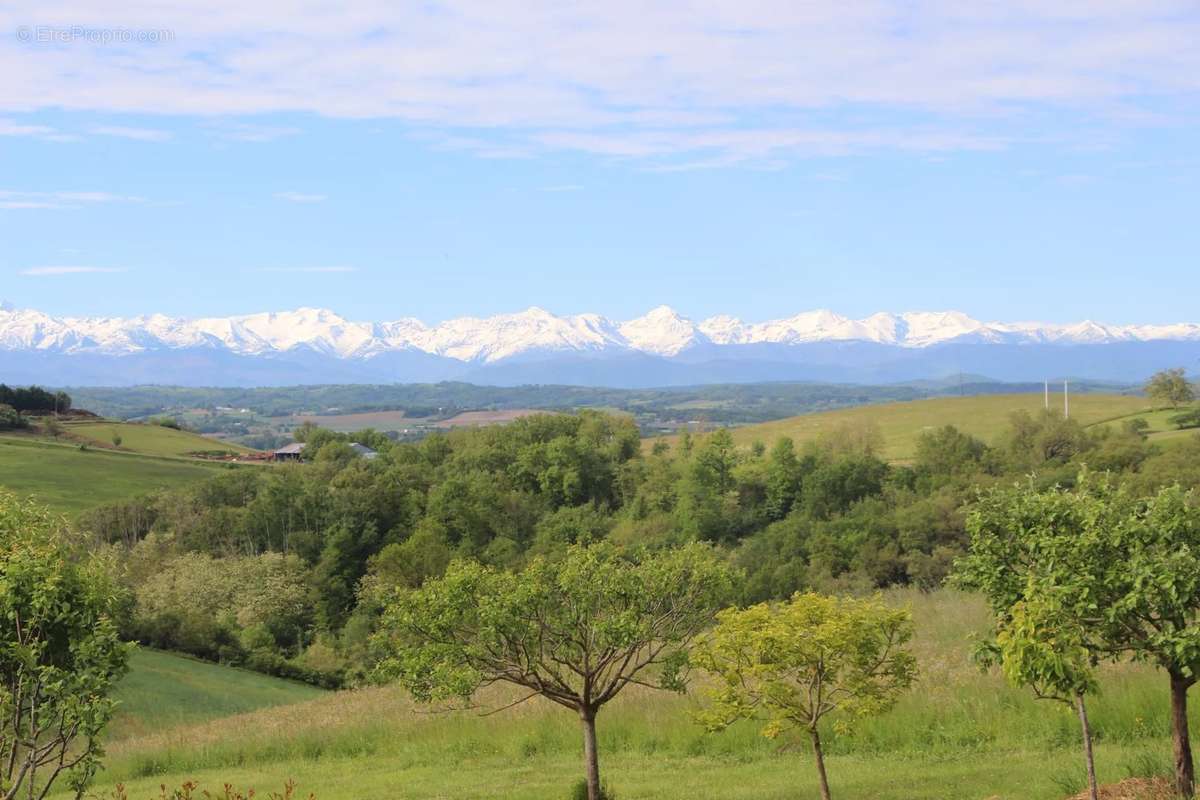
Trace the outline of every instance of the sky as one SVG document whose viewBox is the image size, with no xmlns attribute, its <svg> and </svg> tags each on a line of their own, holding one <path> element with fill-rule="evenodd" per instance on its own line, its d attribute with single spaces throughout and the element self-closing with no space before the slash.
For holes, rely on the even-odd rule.
<svg viewBox="0 0 1200 800">
<path fill-rule="evenodd" d="M 696 319 L 722 313 L 760 322 L 822 307 L 856 318 L 878 311 L 959 310 L 986 321 L 1161 323 L 1200 320 L 1200 6 L 1193 0 L 857 0 L 596 1 L 315 2 L 142 0 L 112 4 L 20 1 L 0 5 L 0 300 L 60 316 L 227 315 L 317 305 L 358 320 L 484 316 L 538 306 L 557 313 L 597 312 L 622 321 L 665 303 Z"/>
</svg>

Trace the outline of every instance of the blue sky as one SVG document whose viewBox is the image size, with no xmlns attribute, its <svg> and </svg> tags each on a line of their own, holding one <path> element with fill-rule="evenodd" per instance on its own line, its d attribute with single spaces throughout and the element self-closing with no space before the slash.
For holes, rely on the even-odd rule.
<svg viewBox="0 0 1200 800">
<path fill-rule="evenodd" d="M 359 320 L 487 315 L 537 305 L 559 313 L 593 311 L 624 320 L 664 302 L 695 318 L 726 312 L 756 321 L 823 307 L 845 314 L 954 308 L 986 320 L 1161 322 L 1197 320 L 1200 189 L 1200 12 L 1193 2 L 1102 0 L 1055 3 L 861 2 L 640 4 L 456 3 L 317 5 L 300 17 L 282 5 L 179 1 L 102 14 L 89 3 L 9 4 L 0 19 L 0 300 L 69 315 L 218 315 L 320 305 Z"/>
</svg>

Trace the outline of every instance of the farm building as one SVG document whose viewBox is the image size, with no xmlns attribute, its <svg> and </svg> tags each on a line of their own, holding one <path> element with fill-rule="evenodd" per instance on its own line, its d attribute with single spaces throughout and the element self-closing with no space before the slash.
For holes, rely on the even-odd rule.
<svg viewBox="0 0 1200 800">
<path fill-rule="evenodd" d="M 376 458 L 378 456 L 378 452 L 371 448 L 356 442 L 351 442 L 349 446 L 359 456 L 368 460 Z"/>
<path fill-rule="evenodd" d="M 300 460 L 303 451 L 305 447 L 305 443 L 292 443 L 278 449 L 272 453 L 272 459 L 277 461 Z"/>
</svg>

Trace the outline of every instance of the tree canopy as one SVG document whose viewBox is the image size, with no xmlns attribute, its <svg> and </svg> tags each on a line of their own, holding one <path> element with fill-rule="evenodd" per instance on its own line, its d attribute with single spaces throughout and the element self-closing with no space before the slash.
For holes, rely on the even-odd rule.
<svg viewBox="0 0 1200 800">
<path fill-rule="evenodd" d="M 741 718 L 758 718 L 764 722 L 763 734 L 771 739 L 791 730 L 810 737 L 814 751 L 823 800 L 830 798 L 820 734 L 820 722 L 837 711 L 850 717 L 877 714 L 889 709 L 916 678 L 916 660 L 905 647 L 914 633 L 909 612 L 890 608 L 877 599 L 840 598 L 808 593 L 795 595 L 789 602 L 777 605 L 761 604 L 745 609 L 723 610 L 713 631 L 702 640 L 693 656 L 693 662 L 716 679 L 716 688 L 709 692 L 710 705 L 699 717 L 710 730 L 721 730 Z"/>
<path fill-rule="evenodd" d="M 388 599 L 376 641 L 384 656 L 379 665 L 380 676 L 397 680 L 420 701 L 470 698 L 479 688 L 496 683 L 511 683 L 529 692 L 524 699 L 540 696 L 579 714 L 583 729 L 589 800 L 600 800 L 600 785 L 595 730 L 596 713 L 630 684 L 681 690 L 687 645 L 705 628 L 731 595 L 733 576 L 709 548 L 699 544 L 660 553 L 628 553 L 604 542 L 589 547 L 574 545 L 558 560 L 539 558 L 521 572 L 502 571 L 471 562 L 454 562 L 443 577 L 414 590 L 396 590 Z"/>
<path fill-rule="evenodd" d="M 1173 408 L 1192 402 L 1195 398 L 1194 389 L 1187 379 L 1184 368 L 1174 368 L 1160 371 L 1154 374 L 1147 382 L 1144 388 L 1145 392 L 1155 403 Z"/>
<path fill-rule="evenodd" d="M 1174 485 L 1149 496 L 1140 496 L 1128 486 L 1084 473 L 1072 491 L 1055 488 L 1039 492 L 1020 487 L 994 490 L 983 496 L 969 518 L 970 553 L 960 564 L 960 581 L 966 586 L 984 592 L 1002 628 L 1012 625 L 1014 610 L 1031 601 L 1052 602 L 1053 618 L 1065 623 L 1075 646 L 1099 658 L 1127 657 L 1155 664 L 1167 672 L 1170 682 L 1177 790 L 1185 796 L 1192 796 L 1195 780 L 1187 718 L 1187 692 L 1200 676 L 1200 495 Z M 1074 659 L 1063 663 L 1082 679 L 1085 675 Z"/>
<path fill-rule="evenodd" d="M 64 777 L 77 798 L 82 796 L 98 766 L 102 750 L 100 737 L 115 708 L 109 693 L 126 669 L 128 650 L 119 639 L 116 618 L 123 599 L 105 563 L 81 553 L 61 522 L 43 509 L 0 490 L 0 619 L 4 620 L 0 650 L 0 797 L 45 798 L 58 778 Z"/>
</svg>

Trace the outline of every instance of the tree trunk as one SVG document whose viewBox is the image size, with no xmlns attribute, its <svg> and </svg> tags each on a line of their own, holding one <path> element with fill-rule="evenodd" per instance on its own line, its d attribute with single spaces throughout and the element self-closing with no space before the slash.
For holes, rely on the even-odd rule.
<svg viewBox="0 0 1200 800">
<path fill-rule="evenodd" d="M 1083 694 L 1079 694 L 1076 698 L 1076 705 L 1081 727 L 1089 790 L 1090 800 L 1099 800 L 1098 787 L 1095 769 L 1092 737 Z"/>
<path fill-rule="evenodd" d="M 823 752 L 821 745 L 819 733 L 814 726 L 810 731 L 812 740 L 819 780 L 821 800 L 831 800 L 831 796 L 830 792 L 825 768 Z"/>
<path fill-rule="evenodd" d="M 1195 785 L 1194 768 L 1189 735 L 1187 709 L 1187 690 L 1194 681 L 1172 671 L 1171 677 L 1172 733 L 1177 793 L 1182 797 L 1191 799 L 1194 795 Z"/>
<path fill-rule="evenodd" d="M 599 774 L 598 756 L 595 726 L 595 712 L 590 710 L 583 710 L 581 716 L 584 739 L 584 753 L 588 800 L 601 800 L 601 786 Z"/>
</svg>

